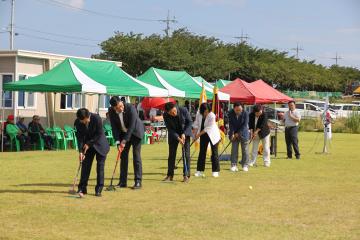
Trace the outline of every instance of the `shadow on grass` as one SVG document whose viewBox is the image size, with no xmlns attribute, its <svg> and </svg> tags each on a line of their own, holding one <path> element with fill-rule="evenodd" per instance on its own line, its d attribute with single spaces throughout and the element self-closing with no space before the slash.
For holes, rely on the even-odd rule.
<svg viewBox="0 0 360 240">
<path fill-rule="evenodd" d="M 69 192 L 67 191 L 62 191 L 46 190 L 16 190 L 10 189 L 6 189 L 4 190 L 0 190 L 0 194 L 5 193 L 19 193 L 36 194 L 54 194 L 52 193 L 66 194 Z"/>
<path fill-rule="evenodd" d="M 68 184 L 62 183 L 31 183 L 27 184 L 24 184 L 12 185 L 16 187 L 27 186 L 41 186 L 58 187 L 67 187 L 71 186 L 71 183 L 66 183 Z"/>
</svg>

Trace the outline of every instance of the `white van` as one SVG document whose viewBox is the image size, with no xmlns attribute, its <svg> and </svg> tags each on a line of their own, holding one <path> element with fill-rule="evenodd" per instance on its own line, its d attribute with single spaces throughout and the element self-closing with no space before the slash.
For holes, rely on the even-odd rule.
<svg viewBox="0 0 360 240">
<path fill-rule="evenodd" d="M 330 109 L 331 107 L 336 113 L 337 117 L 344 118 L 345 118 L 349 117 L 352 113 L 357 112 L 359 115 L 360 113 L 360 106 L 356 104 L 332 104 L 334 105 L 330 105 Z"/>
<path fill-rule="evenodd" d="M 322 114 L 323 110 L 313 104 L 309 103 L 296 103 L 296 108 L 300 113 L 302 118 L 317 118 L 322 116 Z M 276 108 L 276 111 L 280 113 L 284 113 L 289 110 L 286 104 L 280 108 Z"/>
</svg>

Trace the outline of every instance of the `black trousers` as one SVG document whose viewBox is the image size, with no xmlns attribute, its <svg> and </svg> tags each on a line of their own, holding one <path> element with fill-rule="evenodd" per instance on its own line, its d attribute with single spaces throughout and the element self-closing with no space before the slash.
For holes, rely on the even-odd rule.
<svg viewBox="0 0 360 240">
<path fill-rule="evenodd" d="M 86 193 L 87 189 L 88 181 L 90 174 L 93 161 L 93 160 L 96 155 L 97 167 L 96 169 L 97 173 L 97 183 L 95 188 L 95 192 L 101 192 L 103 188 L 104 184 L 104 167 L 106 158 L 107 157 L 100 154 L 92 147 L 91 146 L 86 153 L 85 158 L 83 161 L 82 165 L 81 174 L 81 178 L 78 186 L 79 190 L 85 191 Z"/>
<path fill-rule="evenodd" d="M 169 176 L 173 177 L 174 175 L 175 164 L 177 152 L 177 147 L 178 149 L 179 142 L 175 140 L 176 141 L 169 141 L 168 145 L 169 145 L 168 165 L 168 169 L 167 176 Z M 190 137 L 186 135 L 184 147 L 184 151 L 185 159 L 183 159 L 183 176 L 187 176 L 190 177 L 190 165 L 191 161 L 190 156 Z"/>
<path fill-rule="evenodd" d="M 204 171 L 205 169 L 205 163 L 207 151 L 207 148 L 210 142 L 211 150 L 211 156 L 212 168 L 212 172 L 218 172 L 220 171 L 220 167 L 218 155 L 218 143 L 214 145 L 212 144 L 208 135 L 206 134 L 205 134 L 200 137 L 200 148 L 197 165 L 197 171 Z"/>
<path fill-rule="evenodd" d="M 286 127 L 285 130 L 285 137 L 287 149 L 287 155 L 290 159 L 292 156 L 292 148 L 294 149 L 295 155 L 296 157 L 300 157 L 300 155 L 298 143 L 298 128 L 297 126 L 295 127 Z"/>
<path fill-rule="evenodd" d="M 138 138 L 134 136 L 130 137 L 130 141 L 126 142 L 123 152 L 121 153 L 120 174 L 120 183 L 123 184 L 127 184 L 128 168 L 128 163 L 130 147 L 132 146 L 133 148 L 133 158 L 134 178 L 135 182 L 137 181 L 141 181 L 142 179 L 142 170 L 141 149 L 141 139 Z"/>
</svg>

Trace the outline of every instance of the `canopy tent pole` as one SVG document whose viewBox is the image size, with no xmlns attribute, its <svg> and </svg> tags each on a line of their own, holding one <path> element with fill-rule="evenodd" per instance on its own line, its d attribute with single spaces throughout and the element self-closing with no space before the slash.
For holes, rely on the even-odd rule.
<svg viewBox="0 0 360 240">
<path fill-rule="evenodd" d="M 56 105 L 56 92 L 54 92 L 54 96 L 53 107 L 53 127 L 55 127 L 56 123 L 55 117 L 56 109 L 55 111 Z"/>
<path fill-rule="evenodd" d="M 98 98 L 97 107 L 97 114 L 99 114 L 100 100 L 101 94 L 98 94 Z"/>
<path fill-rule="evenodd" d="M 46 107 L 45 111 L 46 109 L 47 122 L 47 126 L 50 127 L 50 122 L 49 107 L 49 101 L 48 94 L 47 92 L 43 93 L 45 94 L 45 101 Z"/>
<path fill-rule="evenodd" d="M 2 130 L 1 135 L 2 133 L 1 138 L 2 138 L 1 141 L 1 152 L 4 152 L 4 135 L 5 131 L 4 126 L 4 122 L 5 106 L 4 108 L 5 91 L 2 91 L 1 98 L 2 96 L 1 100 L 2 104 L 1 103 L 2 107 L 2 111 L 1 122 L 2 126 L 1 127 Z"/>
</svg>

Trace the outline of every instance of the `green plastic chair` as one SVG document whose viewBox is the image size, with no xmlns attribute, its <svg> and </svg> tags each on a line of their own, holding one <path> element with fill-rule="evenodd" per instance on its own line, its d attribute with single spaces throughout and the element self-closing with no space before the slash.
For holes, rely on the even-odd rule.
<svg viewBox="0 0 360 240">
<path fill-rule="evenodd" d="M 16 136 L 18 135 L 12 135 L 8 136 L 10 137 L 10 151 L 13 151 L 14 150 L 14 146 L 16 150 L 18 153 L 20 150 L 20 142 L 18 138 Z"/>
<path fill-rule="evenodd" d="M 114 146 L 115 145 L 115 141 L 112 133 L 112 128 L 110 124 L 104 124 L 104 127 L 103 125 L 105 135 L 110 145 L 110 146 Z"/>
<path fill-rule="evenodd" d="M 65 138 L 65 136 L 63 130 L 59 127 L 56 126 L 52 128 L 47 128 L 46 130 L 47 134 L 51 136 L 54 142 L 55 146 L 55 147 L 58 151 L 59 149 L 63 150 L 67 150 L 67 141 Z"/>
<path fill-rule="evenodd" d="M 148 140 L 151 138 L 153 134 L 151 130 L 152 129 L 147 128 L 145 131 L 142 141 L 142 144 L 149 144 L 150 141 Z"/>
<path fill-rule="evenodd" d="M 38 137 L 39 141 L 34 143 L 33 144 L 33 150 L 39 150 L 43 151 L 44 150 L 44 146 L 45 146 L 44 140 L 41 134 L 42 133 L 36 132 L 38 133 L 36 133 L 35 132 L 30 134 L 34 134 L 38 134 L 39 138 Z"/>
<path fill-rule="evenodd" d="M 72 148 L 78 150 L 77 137 L 76 139 L 75 131 L 72 127 L 68 125 L 64 125 L 64 136 L 66 140 L 67 143 L 71 142 L 72 144 Z"/>
</svg>

